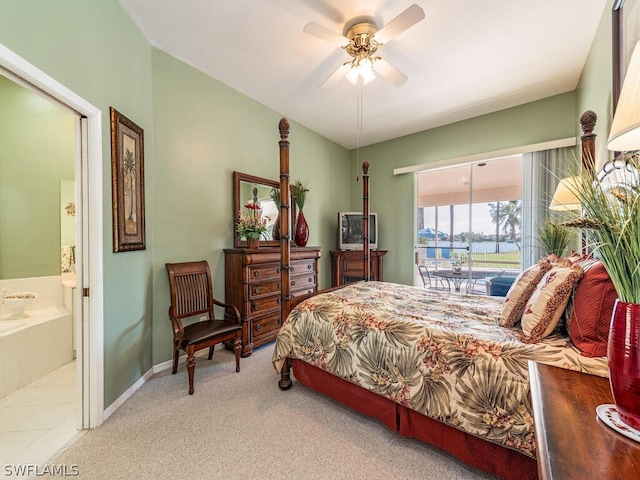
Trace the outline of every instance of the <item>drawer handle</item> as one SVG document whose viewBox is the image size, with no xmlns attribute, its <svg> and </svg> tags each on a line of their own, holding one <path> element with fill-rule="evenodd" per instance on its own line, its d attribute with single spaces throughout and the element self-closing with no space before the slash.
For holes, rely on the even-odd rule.
<svg viewBox="0 0 640 480">
<path fill-rule="evenodd" d="M 281 297 L 278 297 L 277 299 L 277 303 L 280 304 L 281 304 Z"/>
<path fill-rule="evenodd" d="M 260 273 L 259 271 L 254 271 L 254 277 L 259 277 Z"/>
<path fill-rule="evenodd" d="M 295 268 L 296 267 L 291 266 L 290 269 L 291 272 L 294 272 Z"/>
<path fill-rule="evenodd" d="M 278 322 L 277 320 L 278 324 L 282 325 L 280 324 L 282 324 L 282 319 L 280 318 L 278 318 Z"/>
<path fill-rule="evenodd" d="M 308 270 L 311 270 L 312 269 L 312 265 L 310 264 L 308 264 L 307 267 Z"/>
<path fill-rule="evenodd" d="M 312 283 L 313 282 L 313 278 L 311 277 L 309 277 L 308 280 L 309 283 Z"/>
<path fill-rule="evenodd" d="M 259 331 L 262 327 L 263 326 L 259 324 L 255 326 L 256 331 Z"/>
<path fill-rule="evenodd" d="M 281 283 L 278 283 L 277 286 L 278 290 L 282 289 L 281 288 Z"/>
<path fill-rule="evenodd" d="M 295 286 L 296 282 L 295 281 L 291 281 L 291 285 L 294 286 Z"/>
<path fill-rule="evenodd" d="M 254 289 L 254 293 L 257 294 L 261 293 L 260 292 L 260 287 L 255 287 Z"/>
<path fill-rule="evenodd" d="M 276 270 L 276 273 L 279 274 L 281 273 L 281 269 L 279 266 Z"/>
<path fill-rule="evenodd" d="M 253 306 L 253 310 L 259 310 L 260 306 L 258 303 L 254 303 Z"/>
</svg>

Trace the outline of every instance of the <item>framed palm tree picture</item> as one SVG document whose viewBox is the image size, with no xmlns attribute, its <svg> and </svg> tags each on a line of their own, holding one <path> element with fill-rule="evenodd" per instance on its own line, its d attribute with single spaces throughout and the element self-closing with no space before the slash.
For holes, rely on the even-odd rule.
<svg viewBox="0 0 640 480">
<path fill-rule="evenodd" d="M 144 166 L 144 140 L 143 129 L 111 107 L 110 112 L 111 136 L 112 192 L 113 226 L 113 253 L 124 251 L 141 250 L 146 249 L 145 228 Z"/>
</svg>

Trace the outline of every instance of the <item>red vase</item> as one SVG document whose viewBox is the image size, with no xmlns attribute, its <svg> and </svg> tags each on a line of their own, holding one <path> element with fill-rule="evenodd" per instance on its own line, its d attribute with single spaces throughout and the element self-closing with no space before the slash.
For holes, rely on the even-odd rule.
<svg viewBox="0 0 640 480">
<path fill-rule="evenodd" d="M 620 419 L 630 427 L 640 430 L 640 304 L 622 302 L 618 299 L 615 304 L 612 316 L 608 347 L 608 360 L 610 383 L 614 400 Z"/>
<path fill-rule="evenodd" d="M 294 240 L 296 245 L 300 247 L 306 246 L 309 236 L 309 228 L 305 218 L 302 209 L 298 214 L 296 221 L 295 227 L 295 231 Z"/>
</svg>

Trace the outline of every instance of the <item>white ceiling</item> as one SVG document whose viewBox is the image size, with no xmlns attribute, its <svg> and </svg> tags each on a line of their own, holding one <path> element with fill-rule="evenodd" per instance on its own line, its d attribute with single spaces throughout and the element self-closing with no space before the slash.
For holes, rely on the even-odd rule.
<svg viewBox="0 0 640 480">
<path fill-rule="evenodd" d="M 283 115 L 348 148 L 371 144 L 573 90 L 577 84 L 607 0 L 421 0 L 119 0 L 122 5 L 152 45 L 193 66 Z M 320 89 L 322 82 L 344 62 L 352 58 L 339 47 L 303 32 L 303 26 L 312 21 L 342 34 L 345 23 L 357 16 L 372 16 L 379 29 L 414 3 L 422 7 L 427 17 L 386 44 L 377 53 L 408 77 L 408 82 L 397 88 L 380 76 L 364 87 L 362 132 L 357 131 L 357 88 L 345 79 L 330 88 Z"/>
</svg>

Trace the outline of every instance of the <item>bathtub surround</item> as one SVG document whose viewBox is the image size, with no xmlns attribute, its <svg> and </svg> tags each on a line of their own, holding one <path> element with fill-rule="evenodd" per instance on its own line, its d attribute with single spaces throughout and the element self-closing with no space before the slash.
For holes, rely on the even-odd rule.
<svg viewBox="0 0 640 480">
<path fill-rule="evenodd" d="M 72 312 L 63 305 L 63 287 L 61 275 L 46 277 L 0 280 L 0 290 L 5 290 L 9 294 L 17 292 L 32 292 L 38 295 L 25 309 L 25 317 L 18 319 L 9 319 L 12 310 L 6 305 L 0 305 L 0 399 L 73 360 L 74 356 L 74 331 Z"/>
</svg>

